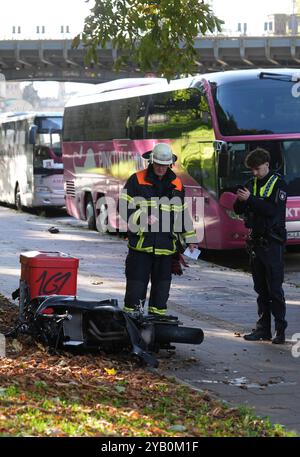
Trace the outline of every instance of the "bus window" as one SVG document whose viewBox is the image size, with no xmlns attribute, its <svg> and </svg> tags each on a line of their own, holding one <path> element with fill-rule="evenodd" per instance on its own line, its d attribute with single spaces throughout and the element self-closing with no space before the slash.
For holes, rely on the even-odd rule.
<svg viewBox="0 0 300 457">
<path fill-rule="evenodd" d="M 16 145 L 23 145 L 25 144 L 26 134 L 25 128 L 26 124 L 24 121 L 19 121 L 17 122 L 16 123 L 16 136 L 15 141 Z"/>
<path fill-rule="evenodd" d="M 125 99 L 106 102 L 100 104 L 96 103 L 68 108 L 65 110 L 63 134 L 64 141 L 106 141 L 118 138 L 127 138 L 126 122 L 128 117 L 128 101 Z"/>
<path fill-rule="evenodd" d="M 236 81 L 229 83 L 220 84 L 212 83 L 212 87 L 219 126 L 221 133 L 226 136 L 235 135 L 254 135 L 263 134 L 298 133 L 300 122 L 300 101 L 299 97 L 293 97 L 292 92 L 293 81 L 268 79 L 264 80 L 257 78 L 258 79 Z"/>
<path fill-rule="evenodd" d="M 202 129 L 206 130 L 211 128 L 211 121 L 207 102 L 197 89 L 185 89 L 172 92 L 153 95 L 149 106 L 147 123 L 148 125 L 147 134 L 148 138 L 156 138 L 160 139 L 167 138 L 177 138 L 182 136 L 197 137 L 202 137 Z"/>
<path fill-rule="evenodd" d="M 220 191 L 235 191 L 237 185 L 242 185 L 253 176 L 250 169 L 246 168 L 245 163 L 246 155 L 257 147 L 261 147 L 269 151 L 271 158 L 270 167 L 272 171 L 277 172 L 282 175 L 285 175 L 284 164 L 286 159 L 284 157 L 285 154 L 282 148 L 281 142 L 275 141 L 252 141 L 254 142 L 236 143 L 228 143 L 228 149 L 230 157 L 230 165 L 229 176 L 225 178 L 220 178 Z"/>
<path fill-rule="evenodd" d="M 236 186 L 239 185 L 244 185 L 248 178 L 250 179 L 251 175 L 251 171 L 246 168 L 245 163 L 245 159 L 248 152 L 247 144 L 243 143 L 228 143 L 228 151 L 230 158 L 230 167 L 228 176 L 220 178 L 220 191 L 230 191 L 235 192 Z"/>
<path fill-rule="evenodd" d="M 147 114 L 151 96 L 134 97 L 129 100 L 128 115 L 126 123 L 127 131 L 127 137 L 131 139 L 147 139 Z"/>
<path fill-rule="evenodd" d="M 218 186 L 217 186 L 216 163 L 216 154 L 213 147 L 204 147 L 203 149 L 201 166 L 202 164 L 202 180 L 203 186 L 209 193 L 215 197 L 217 197 Z"/>
<path fill-rule="evenodd" d="M 110 103 L 110 111 L 111 113 L 109 117 L 110 122 L 109 123 L 109 127 L 111 139 L 117 139 L 115 138 L 123 139 L 127 138 L 127 134 L 126 123 L 128 116 L 129 107 L 128 106 L 128 100 L 126 99 L 116 100 Z"/>
<path fill-rule="evenodd" d="M 298 196 L 300 193 L 300 153 L 299 155 L 300 147 L 300 143 L 299 139 L 294 141 L 283 141 L 282 144 L 283 153 L 285 161 L 285 175 L 284 177 L 288 187 L 288 196 Z"/>
<path fill-rule="evenodd" d="M 46 133 L 45 133 L 41 131 L 36 134 L 36 146 L 41 146 L 41 145 L 49 147 L 54 153 L 57 157 L 61 157 L 61 133 L 57 133 L 54 131 L 48 132 L 46 129 Z"/>
<path fill-rule="evenodd" d="M 37 117 L 35 120 L 35 125 L 37 126 L 37 130 L 35 142 L 37 146 L 41 145 L 50 147 L 56 156 L 61 157 L 61 139 L 62 121 L 62 117 Z"/>
<path fill-rule="evenodd" d="M 53 151 L 57 156 L 61 156 L 62 155 L 61 146 L 61 133 L 59 133 L 51 132 L 51 146 Z"/>
<path fill-rule="evenodd" d="M 36 117 L 35 119 L 35 123 L 40 131 L 40 129 L 46 130 L 44 129 L 51 130 L 61 130 L 62 128 L 62 118 L 61 116 L 55 117 L 50 116 L 48 117 Z"/>
<path fill-rule="evenodd" d="M 84 124 L 83 120 L 86 109 L 86 105 L 80 105 L 70 108 L 66 108 L 64 113 L 63 134 L 64 141 L 84 141 Z"/>
<path fill-rule="evenodd" d="M 33 163 L 34 169 L 38 169 L 45 168 L 47 167 L 44 167 L 45 159 L 46 161 L 49 160 L 51 158 L 49 154 L 49 148 L 47 147 L 42 146 L 38 146 L 34 148 Z"/>
<path fill-rule="evenodd" d="M 111 135 L 109 123 L 110 123 L 108 112 L 111 108 L 107 102 L 99 105 L 97 104 L 91 104 L 84 107 L 84 112 L 79 114 L 81 118 L 84 113 L 83 122 L 83 128 L 79 140 L 83 140 L 96 141 L 102 138 L 105 140 L 111 139 Z"/>
<path fill-rule="evenodd" d="M 5 135 L 5 145 L 8 149 L 8 152 L 14 147 L 16 130 L 15 129 L 15 123 L 13 122 L 8 122 L 10 123 L 6 123 L 4 127 Z"/>
</svg>

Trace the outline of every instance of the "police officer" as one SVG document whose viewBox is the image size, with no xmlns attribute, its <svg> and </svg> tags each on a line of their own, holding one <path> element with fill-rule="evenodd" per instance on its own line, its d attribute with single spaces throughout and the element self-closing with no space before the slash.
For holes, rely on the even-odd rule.
<svg viewBox="0 0 300 457">
<path fill-rule="evenodd" d="M 149 314 L 164 317 L 166 313 L 172 274 L 172 262 L 174 254 L 177 250 L 177 238 L 175 232 L 180 233 L 192 251 L 197 245 L 197 239 L 184 197 L 184 189 L 180 178 L 170 169 L 176 158 L 168 144 L 157 143 L 150 154 L 144 154 L 144 157 L 149 159 L 149 167 L 133 174 L 126 183 L 120 197 L 119 206 L 120 215 L 128 224 L 128 244 L 129 250 L 126 260 L 126 288 L 124 310 L 130 312 L 144 306 L 148 284 L 151 277 L 151 289 L 148 310 Z"/>
<path fill-rule="evenodd" d="M 258 318 L 255 329 L 249 334 L 244 335 L 244 339 L 249 341 L 268 340 L 272 339 L 271 326 L 271 313 L 275 318 L 275 335 L 271 343 L 282 345 L 285 341 L 285 330 L 288 322 L 285 320 L 286 308 L 284 293 L 282 287 L 284 273 L 283 256 L 284 244 L 286 240 L 285 215 L 287 193 L 285 181 L 276 173 L 270 172 L 270 152 L 258 147 L 246 156 L 245 165 L 252 170 L 253 177 L 244 188 L 237 189 L 237 199 L 234 205 L 235 213 L 244 215 L 246 227 L 250 229 L 250 235 L 247 243 L 251 258 L 252 275 L 254 283 L 254 288 L 258 295 L 257 301 L 258 307 Z"/>
</svg>

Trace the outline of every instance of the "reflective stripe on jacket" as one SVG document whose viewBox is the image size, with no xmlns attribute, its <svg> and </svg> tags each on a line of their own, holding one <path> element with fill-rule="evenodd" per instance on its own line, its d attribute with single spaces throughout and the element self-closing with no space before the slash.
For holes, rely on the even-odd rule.
<svg viewBox="0 0 300 457">
<path fill-rule="evenodd" d="M 264 186 L 262 186 L 259 190 L 259 196 L 263 198 L 266 198 L 271 196 L 275 184 L 279 177 L 278 176 L 278 175 L 273 174 L 275 175 L 271 175 L 267 182 L 266 182 Z M 257 177 L 254 177 L 253 184 L 253 195 L 256 196 L 257 196 Z"/>
<path fill-rule="evenodd" d="M 134 174 L 129 178 L 120 196 L 119 209 L 120 215 L 128 224 L 128 235 L 129 241 L 128 245 L 130 249 L 160 255 L 170 255 L 177 251 L 177 233 L 180 233 L 187 243 L 197 243 L 197 239 L 187 205 L 184 201 L 184 189 L 181 181 L 169 167 L 166 174 L 160 181 L 155 174 L 151 164 L 149 167 Z M 149 215 L 155 215 L 158 220 L 155 227 L 148 224 L 148 219 Z M 168 224 L 168 230 L 165 230 L 164 221 Z M 132 228 L 136 228 L 135 232 Z"/>
</svg>

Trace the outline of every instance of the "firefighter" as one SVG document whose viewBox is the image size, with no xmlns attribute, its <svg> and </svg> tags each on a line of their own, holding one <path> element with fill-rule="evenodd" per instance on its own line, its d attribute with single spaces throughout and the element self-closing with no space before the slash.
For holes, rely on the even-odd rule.
<svg viewBox="0 0 300 457">
<path fill-rule="evenodd" d="M 150 161 L 147 168 L 137 172 L 130 176 L 122 191 L 119 202 L 119 211 L 122 218 L 128 223 L 128 244 L 129 250 L 126 260 L 125 272 L 126 276 L 126 288 L 124 310 L 128 312 L 143 308 L 146 298 L 148 283 L 151 278 L 151 288 L 148 309 L 148 313 L 163 317 L 166 313 L 172 274 L 172 265 L 177 248 L 178 233 L 179 233 L 192 251 L 198 246 L 197 239 L 187 205 L 184 200 L 184 189 L 180 178 L 173 172 L 171 168 L 176 159 L 170 146 L 165 143 L 157 143 L 152 151 L 142 156 Z"/>
<path fill-rule="evenodd" d="M 270 153 L 262 148 L 257 148 L 246 156 L 245 163 L 246 167 L 251 169 L 253 177 L 245 186 L 237 189 L 237 198 L 233 208 L 237 214 L 243 214 L 246 227 L 250 229 L 249 236 L 247 242 L 255 291 L 257 292 L 258 318 L 255 329 L 250 333 L 243 336 L 246 341 L 271 340 L 272 336 L 271 329 L 271 313 L 275 318 L 275 335 L 271 343 L 282 345 L 285 341 L 285 330 L 287 326 L 286 316 L 286 306 L 284 294 L 282 287 L 284 272 L 283 255 L 286 238 L 285 216 L 287 193 L 285 181 L 276 173 L 270 171 Z"/>
</svg>

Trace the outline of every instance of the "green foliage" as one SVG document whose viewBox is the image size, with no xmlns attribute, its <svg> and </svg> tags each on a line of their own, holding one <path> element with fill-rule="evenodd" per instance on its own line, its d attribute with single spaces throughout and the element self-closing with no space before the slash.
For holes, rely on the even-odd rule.
<svg viewBox="0 0 300 457">
<path fill-rule="evenodd" d="M 83 385 L 67 383 L 65 390 L 58 389 L 61 396 L 53 398 L 53 392 L 57 391 L 57 376 L 53 376 L 45 385 L 48 386 L 41 397 L 36 391 L 39 386 L 38 382 L 31 378 L 31 371 L 20 380 L 22 385 L 17 389 L 11 385 L 5 386 L 0 397 L 0 437 L 17 436 L 54 436 L 58 437 L 75 436 L 110 436 L 219 437 L 276 437 L 295 436 L 295 432 L 288 432 L 278 424 L 272 425 L 269 420 L 256 417 L 249 408 L 231 408 L 213 400 L 205 395 L 149 373 L 126 372 L 126 379 L 112 379 L 104 389 L 109 392 L 109 398 L 103 397 L 101 393 L 97 394 L 99 380 L 104 381 L 98 367 L 93 374 L 98 376 L 91 379 L 88 385 L 89 374 L 84 378 L 84 367 L 80 374 L 85 380 Z M 115 388 L 124 384 L 128 387 L 126 395 L 122 392 L 118 395 Z"/>
<path fill-rule="evenodd" d="M 222 21 L 215 16 L 209 6 L 202 0 L 95 0 L 95 4 L 91 11 L 90 15 L 86 18 L 83 32 L 74 38 L 72 47 L 78 47 L 81 43 L 86 47 L 87 51 L 85 58 L 87 63 L 98 63 L 97 47 L 115 49 L 117 53 L 114 69 L 118 71 L 124 65 L 131 65 L 145 73 L 154 73 L 159 76 L 163 76 L 169 79 L 178 75 L 191 74 L 195 68 L 196 52 L 194 48 L 194 38 L 221 28 Z"/>
</svg>

